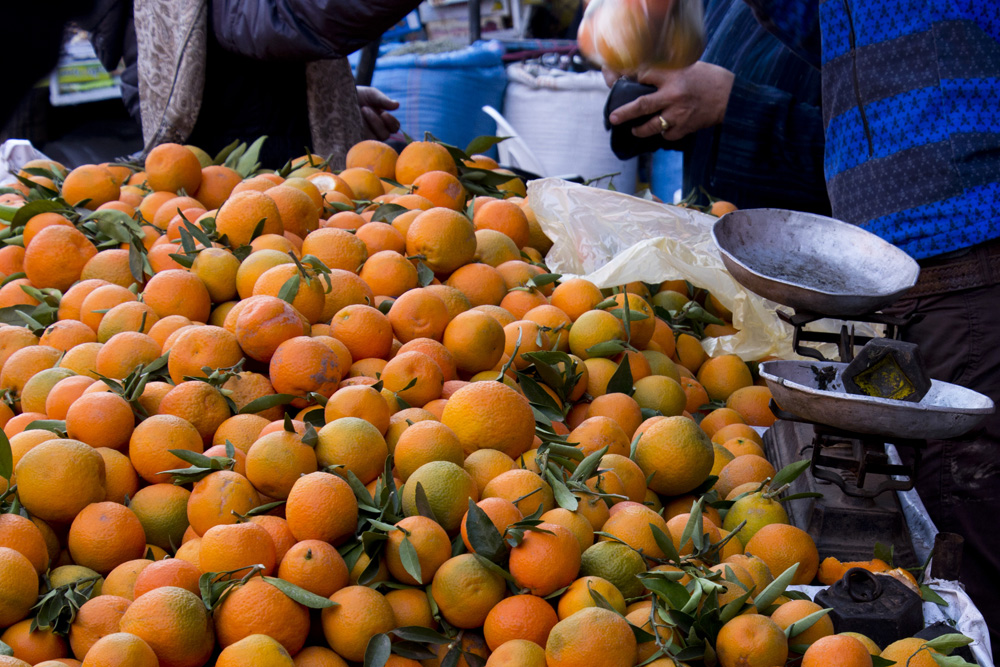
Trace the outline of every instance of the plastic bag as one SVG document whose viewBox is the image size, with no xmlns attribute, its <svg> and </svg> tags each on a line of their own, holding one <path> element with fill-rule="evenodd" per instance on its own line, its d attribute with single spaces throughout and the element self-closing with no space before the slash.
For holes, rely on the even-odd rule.
<svg viewBox="0 0 1000 667">
<path fill-rule="evenodd" d="M 17 182 L 16 178 L 10 173 L 19 171 L 23 165 L 31 160 L 49 158 L 35 148 L 30 141 L 22 139 L 10 139 L 0 144 L 0 187 Z"/>
<path fill-rule="evenodd" d="M 588 6 L 578 32 L 578 42 L 581 50 L 589 59 L 621 74 L 631 74 L 646 66 L 678 69 L 693 65 L 701 56 L 705 43 L 702 0 L 593 0 Z"/>
<path fill-rule="evenodd" d="M 528 185 L 528 195 L 533 210 L 544 231 L 555 244 L 545 258 L 550 270 L 567 275 L 584 277 L 601 287 L 612 287 L 634 281 L 654 283 L 675 279 L 684 279 L 711 292 L 733 313 L 733 324 L 740 331 L 735 335 L 704 339 L 701 344 L 710 355 L 733 353 L 746 360 L 759 359 L 769 354 L 792 359 L 791 328 L 778 318 L 775 304 L 747 290 L 733 279 L 724 266 L 710 232 L 716 218 L 691 209 L 681 208 L 550 178 L 532 181 Z"/>
</svg>

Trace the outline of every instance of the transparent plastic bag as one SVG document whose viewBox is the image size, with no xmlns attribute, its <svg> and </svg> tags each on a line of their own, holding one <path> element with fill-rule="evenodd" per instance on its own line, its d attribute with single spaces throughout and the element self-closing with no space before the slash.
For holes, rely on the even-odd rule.
<svg viewBox="0 0 1000 667">
<path fill-rule="evenodd" d="M 642 67 L 656 67 L 678 69 L 690 66 L 701 57 L 705 43 L 702 0 L 593 0 L 588 6 L 578 32 L 578 42 L 581 50 L 590 60 L 621 74 L 634 74 Z"/>
</svg>

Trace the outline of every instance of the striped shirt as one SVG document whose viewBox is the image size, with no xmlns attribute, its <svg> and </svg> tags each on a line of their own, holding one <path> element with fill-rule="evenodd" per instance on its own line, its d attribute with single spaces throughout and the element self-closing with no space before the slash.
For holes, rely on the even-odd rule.
<svg viewBox="0 0 1000 667">
<path fill-rule="evenodd" d="M 920 259 L 967 248 L 1000 237 L 1000 41 L 1000 2 L 995 0 L 746 0 L 766 28 L 823 72 L 823 119 L 826 135 L 824 170 L 835 217 L 864 227 Z"/>
</svg>

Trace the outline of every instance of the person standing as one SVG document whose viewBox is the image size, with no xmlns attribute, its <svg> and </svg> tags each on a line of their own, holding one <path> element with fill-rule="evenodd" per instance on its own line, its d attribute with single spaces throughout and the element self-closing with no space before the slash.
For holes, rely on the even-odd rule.
<svg viewBox="0 0 1000 667">
<path fill-rule="evenodd" d="M 918 344 L 931 377 L 975 389 L 1000 403 L 1000 168 L 1000 3 L 990 0 L 945 0 L 861 2 L 857 0 L 746 0 L 763 26 L 822 72 L 826 179 L 834 216 L 867 229 L 906 251 L 922 265 L 917 286 L 888 311 L 914 318 L 902 331 L 902 339 Z M 994 414 L 972 433 L 950 440 L 928 442 L 915 484 L 937 528 L 965 537 L 961 580 L 988 624 L 995 655 L 1000 641 L 1000 602 L 995 589 L 1000 577 L 1000 533 L 989 522 L 1000 513 L 1000 414 Z"/>
</svg>

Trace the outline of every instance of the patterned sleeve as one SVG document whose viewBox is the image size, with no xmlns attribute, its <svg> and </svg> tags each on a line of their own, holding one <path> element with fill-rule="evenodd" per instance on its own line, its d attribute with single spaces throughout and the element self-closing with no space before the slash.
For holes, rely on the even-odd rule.
<svg viewBox="0 0 1000 667">
<path fill-rule="evenodd" d="M 819 68 L 821 64 L 821 43 L 819 19 L 819 0 L 745 0 L 752 10 L 759 23 L 797 55 L 813 66 Z"/>
</svg>

